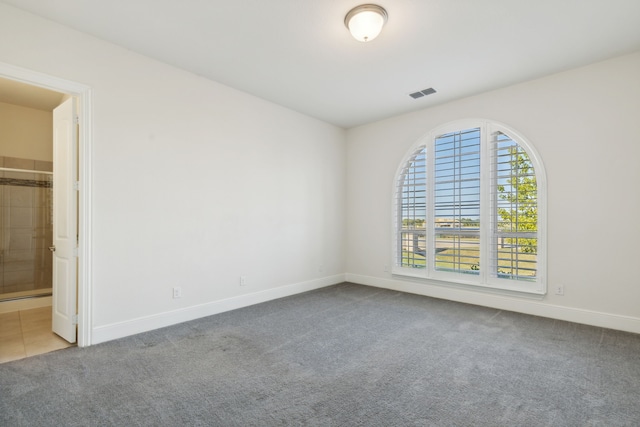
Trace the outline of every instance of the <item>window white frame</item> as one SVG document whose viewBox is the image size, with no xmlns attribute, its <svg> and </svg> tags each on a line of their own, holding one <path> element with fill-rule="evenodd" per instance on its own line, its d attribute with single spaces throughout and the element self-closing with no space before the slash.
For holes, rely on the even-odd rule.
<svg viewBox="0 0 640 427">
<path fill-rule="evenodd" d="M 392 274 L 425 280 L 430 283 L 442 285 L 452 284 L 499 291 L 543 295 L 547 293 L 546 276 L 547 243 L 546 204 L 547 190 L 546 175 L 541 158 L 531 143 L 517 131 L 503 124 L 494 121 L 479 119 L 454 121 L 437 127 L 418 140 L 408 151 L 400 163 L 393 182 L 392 243 Z M 480 128 L 480 267 L 479 274 L 467 274 L 436 270 L 431 260 L 435 260 L 435 244 L 434 205 L 434 149 L 435 141 L 439 136 L 472 128 Z M 534 280 L 528 281 L 499 277 L 496 267 L 492 267 L 491 241 L 499 234 L 496 222 L 497 210 L 495 191 L 497 181 L 492 166 L 492 136 L 499 132 L 506 135 L 525 151 L 534 169 L 537 187 L 537 239 L 536 276 Z M 424 148 L 426 152 L 426 243 L 426 268 L 403 267 L 401 260 L 402 256 L 401 225 L 402 220 L 400 191 L 402 191 L 404 175 L 412 159 L 418 151 Z"/>
</svg>

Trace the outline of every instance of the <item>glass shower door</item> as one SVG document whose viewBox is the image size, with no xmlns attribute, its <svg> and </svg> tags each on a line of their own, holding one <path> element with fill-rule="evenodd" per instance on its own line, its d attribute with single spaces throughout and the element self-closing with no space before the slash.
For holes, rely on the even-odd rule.
<svg viewBox="0 0 640 427">
<path fill-rule="evenodd" d="M 28 171 L 4 168 L 0 169 L 0 300 L 8 300 L 41 295 L 51 294 L 52 278 L 52 257 L 49 248 L 52 244 L 52 174 L 48 172 Z"/>
</svg>

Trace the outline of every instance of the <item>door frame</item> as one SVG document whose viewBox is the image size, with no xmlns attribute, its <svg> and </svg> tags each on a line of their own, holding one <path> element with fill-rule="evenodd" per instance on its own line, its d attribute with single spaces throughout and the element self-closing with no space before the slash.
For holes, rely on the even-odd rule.
<svg viewBox="0 0 640 427">
<path fill-rule="evenodd" d="M 77 343 L 80 348 L 92 345 L 93 315 L 92 292 L 93 288 L 92 273 L 92 205 L 91 201 L 92 173 L 92 91 L 89 86 L 8 64 L 0 62 L 0 77 L 47 89 L 77 97 L 78 101 L 79 130 L 78 157 L 78 179 L 79 183 L 78 198 L 78 294 L 77 298 L 78 312 L 78 320 Z"/>
</svg>

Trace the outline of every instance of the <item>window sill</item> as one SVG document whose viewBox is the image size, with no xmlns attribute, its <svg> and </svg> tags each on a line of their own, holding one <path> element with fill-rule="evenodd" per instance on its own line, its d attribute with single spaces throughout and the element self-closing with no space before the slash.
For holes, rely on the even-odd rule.
<svg viewBox="0 0 640 427">
<path fill-rule="evenodd" d="M 407 280 L 422 284 L 468 291 L 486 293 L 496 295 L 524 298 L 538 300 L 542 300 L 547 294 L 545 286 L 538 283 L 535 285 L 541 289 L 516 289 L 517 286 L 523 283 L 531 285 L 531 282 L 525 282 L 505 281 L 506 283 L 501 283 L 481 284 L 477 282 L 473 282 L 460 280 L 453 280 L 449 279 L 445 280 L 437 278 L 429 278 L 425 276 L 426 271 L 422 270 L 413 274 L 403 271 L 399 272 L 395 271 L 391 274 L 394 278 Z"/>
</svg>

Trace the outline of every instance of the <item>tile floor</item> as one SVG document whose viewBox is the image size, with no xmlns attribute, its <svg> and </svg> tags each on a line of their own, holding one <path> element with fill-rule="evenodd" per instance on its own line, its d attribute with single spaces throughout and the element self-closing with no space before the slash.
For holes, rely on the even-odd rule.
<svg viewBox="0 0 640 427">
<path fill-rule="evenodd" d="M 0 363 L 6 362 L 53 351 L 75 345 L 69 343 L 56 335 L 51 330 L 51 306 L 0 314 Z"/>
</svg>

